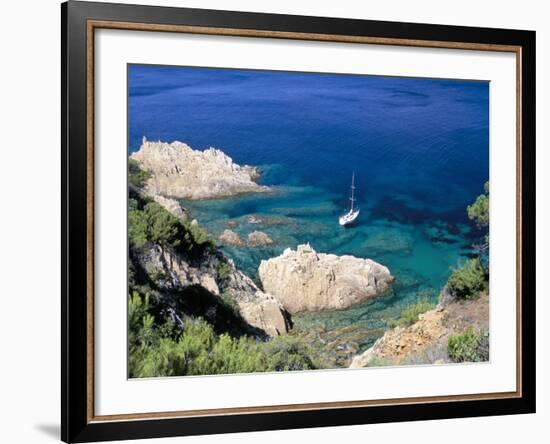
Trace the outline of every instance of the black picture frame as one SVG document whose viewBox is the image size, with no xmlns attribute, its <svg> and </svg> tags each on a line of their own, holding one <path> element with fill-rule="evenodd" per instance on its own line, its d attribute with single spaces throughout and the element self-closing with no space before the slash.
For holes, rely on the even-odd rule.
<svg viewBox="0 0 550 444">
<path fill-rule="evenodd" d="M 69 1 L 61 5 L 62 102 L 62 173 L 61 177 L 62 193 L 62 310 L 61 439 L 66 442 L 82 442 L 146 438 L 345 425 L 530 413 L 535 412 L 535 101 L 535 31 L 527 31 L 299 16 Z M 87 63 L 87 34 L 89 20 L 250 30 L 272 32 L 399 39 L 415 41 L 454 42 L 489 45 L 510 45 L 520 48 L 521 62 L 519 74 L 521 78 L 520 140 L 521 144 L 520 172 L 521 254 L 519 261 L 521 268 L 520 347 L 521 395 L 508 398 L 467 400 L 311 409 L 306 410 L 261 412 L 109 421 L 96 421 L 90 414 L 89 377 L 92 370 L 88 357 L 90 336 L 93 332 L 93 321 L 87 297 L 89 290 L 89 182 L 88 178 L 90 164 L 87 151 L 91 136 L 88 130 L 87 81 L 90 72 Z"/>
</svg>

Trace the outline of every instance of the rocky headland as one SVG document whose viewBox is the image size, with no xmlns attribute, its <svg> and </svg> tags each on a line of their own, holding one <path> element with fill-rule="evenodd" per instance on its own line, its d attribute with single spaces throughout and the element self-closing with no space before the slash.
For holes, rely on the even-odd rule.
<svg viewBox="0 0 550 444">
<path fill-rule="evenodd" d="M 298 246 L 296 250 L 286 249 L 281 256 L 261 261 L 259 269 L 259 274 L 264 291 L 273 295 L 289 313 L 293 314 L 308 311 L 342 309 L 376 296 L 387 290 L 393 278 L 388 268 L 369 259 L 362 259 L 347 255 L 339 256 L 331 254 L 318 253 L 308 244 Z"/>
<path fill-rule="evenodd" d="M 256 182 L 259 178 L 259 172 L 257 168 L 250 166 L 237 164 L 228 156 L 218 149 L 210 148 L 203 151 L 193 149 L 184 143 L 177 141 L 170 143 L 146 141 L 145 137 L 139 150 L 131 154 L 130 158 L 138 163 L 141 169 L 150 174 L 145 184 L 144 190 L 146 194 L 153 197 L 158 195 L 168 198 L 197 200 L 227 197 L 245 193 L 270 191 L 268 187 L 260 185 Z"/>
</svg>

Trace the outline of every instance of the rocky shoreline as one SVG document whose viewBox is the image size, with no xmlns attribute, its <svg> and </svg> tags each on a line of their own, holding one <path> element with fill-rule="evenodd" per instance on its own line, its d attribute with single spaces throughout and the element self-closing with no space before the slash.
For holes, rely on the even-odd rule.
<svg viewBox="0 0 550 444">
<path fill-rule="evenodd" d="M 218 298 L 224 295 L 235 302 L 241 315 L 247 323 L 271 336 L 288 333 L 292 325 L 290 315 L 304 311 L 319 311 L 345 308 L 381 294 L 388 288 L 393 279 L 387 268 L 369 259 L 318 253 L 308 245 L 299 245 L 296 250 L 287 249 L 281 256 L 262 261 L 259 270 L 263 291 L 247 276 L 236 268 L 232 260 L 227 258 L 218 250 L 206 256 L 198 263 L 192 263 L 173 250 L 152 245 L 138 257 L 143 270 L 155 270 L 156 275 L 163 277 L 159 284 L 160 288 L 171 290 L 199 286 Z M 198 151 L 181 142 L 166 143 L 148 141 L 144 138 L 140 149 L 129 157 L 148 175 L 139 190 L 183 222 L 189 217 L 176 199 L 205 199 L 226 197 L 248 192 L 267 192 L 269 188 L 256 184 L 259 174 L 255 167 L 237 165 L 220 150 L 212 149 Z M 254 230 L 244 239 L 231 229 L 226 229 L 217 239 L 224 244 L 241 247 L 263 247 L 273 245 L 271 237 L 262 231 Z M 253 224 L 264 219 L 251 215 L 246 222 Z M 199 226 L 194 219 L 189 225 Z"/>
<path fill-rule="evenodd" d="M 206 199 L 226 197 L 251 192 L 266 192 L 270 189 L 257 184 L 258 170 L 253 167 L 237 165 L 220 150 L 197 151 L 182 143 L 149 142 L 144 139 L 141 149 L 129 157 L 137 166 L 136 174 L 140 177 L 132 185 L 134 204 L 146 214 L 147 202 L 153 202 L 176 218 L 184 231 L 189 250 L 178 248 L 178 238 L 168 245 L 150 242 L 131 252 L 134 270 L 140 270 L 158 298 L 157 303 L 161 313 L 182 324 L 185 318 L 202 318 L 220 330 L 254 337 L 262 341 L 293 332 L 293 315 L 346 309 L 381 295 L 389 290 L 394 278 L 387 267 L 372 260 L 346 255 L 337 255 L 318 252 L 309 244 L 298 245 L 295 249 L 287 248 L 278 256 L 261 261 L 258 270 L 259 284 L 236 267 L 234 262 L 224 254 L 195 219 L 191 220 L 186 209 L 182 208 L 178 199 Z M 441 293 L 439 305 L 433 309 L 425 308 L 414 322 L 388 329 L 369 349 L 360 353 L 358 344 L 361 340 L 350 326 L 345 328 L 345 338 L 328 336 L 320 341 L 334 365 L 355 368 L 385 365 L 432 364 L 451 362 L 447 349 L 451 336 L 464 334 L 466 328 L 474 328 L 481 332 L 488 332 L 488 293 L 471 300 L 458 300 L 445 288 Z M 254 248 L 271 247 L 275 242 L 269 235 L 256 227 L 289 223 L 289 218 L 251 214 L 226 222 L 226 229 L 216 238 L 220 243 L 239 248 Z M 297 333 L 309 341 L 318 341 L 314 332 L 301 331 Z M 231 229 L 250 224 L 255 226 L 252 230 L 240 227 L 239 233 Z M 164 216 L 157 213 L 160 221 L 167 223 Z M 200 254 L 193 253 L 194 246 L 199 246 Z"/>
<path fill-rule="evenodd" d="M 359 368 L 375 366 L 402 365 L 442 364 L 452 362 L 448 355 L 448 341 L 451 336 L 463 333 L 467 328 L 473 328 L 477 331 L 488 332 L 489 328 L 489 297 L 487 293 L 481 294 L 478 299 L 466 300 L 457 300 L 445 288 L 440 295 L 440 303 L 433 309 L 419 315 L 418 320 L 410 326 L 399 326 L 389 330 L 368 349 L 351 360 L 350 368 Z"/>
<path fill-rule="evenodd" d="M 151 175 L 146 182 L 144 189 L 145 193 L 152 197 L 161 196 L 165 198 L 198 200 L 228 197 L 245 193 L 270 192 L 269 187 L 260 185 L 256 182 L 260 176 L 259 170 L 255 167 L 237 164 L 228 156 L 218 149 L 210 148 L 203 151 L 193 149 L 187 144 L 177 141 L 170 143 L 148 141 L 143 137 L 143 142 L 139 150 L 131 154 L 130 159 L 136 161 L 139 167 Z"/>
</svg>

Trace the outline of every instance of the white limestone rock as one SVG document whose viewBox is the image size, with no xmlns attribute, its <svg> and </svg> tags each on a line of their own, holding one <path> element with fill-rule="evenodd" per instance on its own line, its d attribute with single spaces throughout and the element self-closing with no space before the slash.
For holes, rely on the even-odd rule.
<svg viewBox="0 0 550 444">
<path fill-rule="evenodd" d="M 142 169 L 152 174 L 145 184 L 145 192 L 151 196 L 159 195 L 170 198 L 198 200 L 233 196 L 244 193 L 261 192 L 269 191 L 268 187 L 259 185 L 255 182 L 259 177 L 259 172 L 255 167 L 237 164 L 228 156 L 218 149 L 210 148 L 203 151 L 193 149 L 184 143 L 177 141 L 170 143 L 148 141 L 144 138 L 140 149 L 136 152 L 132 153 L 130 157 L 138 163 Z"/>
<path fill-rule="evenodd" d="M 272 294 L 283 306 L 291 314 L 308 311 L 315 311 L 346 308 L 378 295 L 387 290 L 393 279 L 388 268 L 369 259 L 362 259 L 351 256 L 318 253 L 308 244 L 298 246 L 296 250 L 286 249 L 281 256 L 267 260 L 262 261 L 259 268 L 259 275 L 265 292 Z"/>
</svg>

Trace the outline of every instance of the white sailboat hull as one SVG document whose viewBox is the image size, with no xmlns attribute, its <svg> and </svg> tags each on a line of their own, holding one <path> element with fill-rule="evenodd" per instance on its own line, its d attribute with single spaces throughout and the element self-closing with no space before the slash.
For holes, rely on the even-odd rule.
<svg viewBox="0 0 550 444">
<path fill-rule="evenodd" d="M 344 226 L 349 225 L 355 221 L 359 215 L 360 211 L 359 209 L 352 209 L 347 213 L 339 217 L 339 224 L 340 226 Z"/>
</svg>

